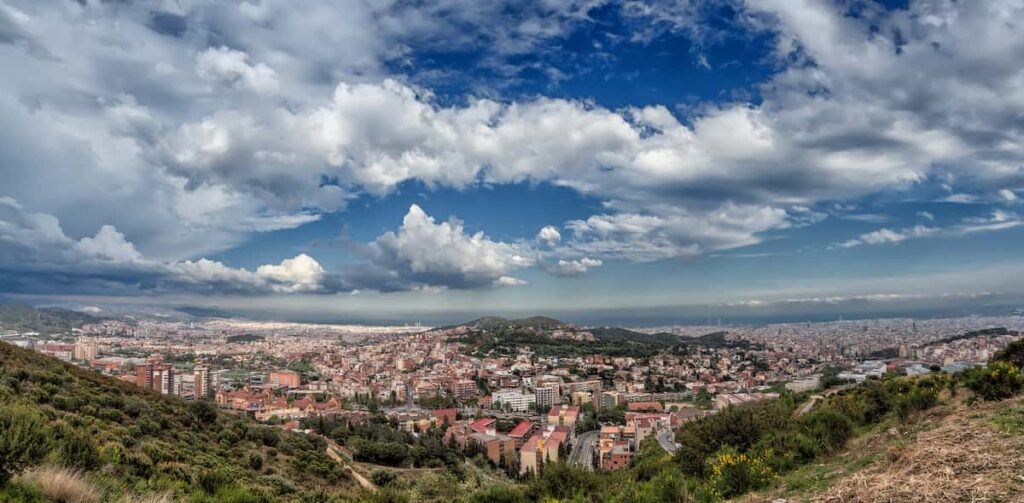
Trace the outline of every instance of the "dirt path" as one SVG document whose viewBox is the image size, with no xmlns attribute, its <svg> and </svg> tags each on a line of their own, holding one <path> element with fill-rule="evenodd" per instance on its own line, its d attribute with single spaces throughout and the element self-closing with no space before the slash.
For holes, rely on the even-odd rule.
<svg viewBox="0 0 1024 503">
<path fill-rule="evenodd" d="M 326 451 L 329 457 L 333 459 L 349 472 L 358 483 L 362 487 L 369 490 L 377 490 L 377 486 L 370 481 L 344 461 L 344 460 L 339 454 L 335 443 L 329 441 Z"/>
</svg>

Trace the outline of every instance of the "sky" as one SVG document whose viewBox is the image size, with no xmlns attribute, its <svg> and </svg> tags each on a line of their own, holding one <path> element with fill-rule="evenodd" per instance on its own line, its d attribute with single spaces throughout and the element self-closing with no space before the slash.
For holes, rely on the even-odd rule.
<svg viewBox="0 0 1024 503">
<path fill-rule="evenodd" d="M 9 300 L 89 306 L 199 306 L 269 316 L 348 320 L 436 320 L 491 313 L 563 313 L 574 319 L 657 319 L 794 314 L 810 318 L 840 314 L 1020 305 L 1024 294 L 1024 36 L 1024 5 L 1019 0 L 911 1 L 808 0 L 606 1 L 602 0 L 276 1 L 161 0 L 128 2 L 0 0 L 0 297 Z"/>
</svg>

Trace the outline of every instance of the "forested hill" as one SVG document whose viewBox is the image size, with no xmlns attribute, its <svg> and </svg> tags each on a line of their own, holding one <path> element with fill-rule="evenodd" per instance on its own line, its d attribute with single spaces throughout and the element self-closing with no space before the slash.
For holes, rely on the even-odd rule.
<svg viewBox="0 0 1024 503">
<path fill-rule="evenodd" d="M 87 323 L 98 321 L 100 318 L 85 313 L 59 308 L 35 308 L 27 305 L 10 303 L 12 304 L 0 304 L 0 328 L 4 328 L 25 331 L 33 331 L 43 333 L 53 333 L 66 332 L 77 326 Z"/>
<path fill-rule="evenodd" d="M 349 496 L 355 487 L 343 469 L 326 455 L 324 441 L 220 413 L 210 402 L 187 402 L 179 398 L 158 395 L 129 384 L 14 346 L 0 342 L 0 501 L 50 501 L 32 496 L 35 487 L 69 474 L 63 467 L 82 471 L 74 477 L 77 489 L 99 497 L 81 501 L 139 501 L 123 497 L 209 502 L 230 501 L 323 501 L 322 496 Z"/>
</svg>

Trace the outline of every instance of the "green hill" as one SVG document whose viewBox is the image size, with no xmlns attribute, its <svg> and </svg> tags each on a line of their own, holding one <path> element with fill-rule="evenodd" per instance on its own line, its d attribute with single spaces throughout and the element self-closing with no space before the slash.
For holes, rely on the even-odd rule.
<svg viewBox="0 0 1024 503">
<path fill-rule="evenodd" d="M 535 316 L 518 319 L 510 319 L 494 316 L 486 316 L 462 324 L 460 325 L 482 330 L 493 330 L 501 328 L 508 328 L 529 329 L 542 331 L 556 329 L 567 324 L 554 318 L 542 316 Z"/>
<path fill-rule="evenodd" d="M 86 323 L 99 321 L 100 318 L 84 313 L 60 308 L 37 308 L 20 304 L 0 304 L 0 327 L 24 331 L 32 331 L 44 333 L 53 333 L 68 332 L 73 328 Z"/>
<path fill-rule="evenodd" d="M 100 497 L 82 501 L 129 501 L 126 497 L 161 497 L 194 502 L 233 501 L 327 501 L 352 494 L 355 487 L 341 466 L 327 456 L 324 441 L 218 412 L 211 402 L 187 402 L 176 397 L 157 395 L 129 383 L 106 377 L 12 345 L 0 343 L 0 501 L 49 501 L 56 498 L 41 498 L 38 487 L 50 487 L 57 480 L 71 479 Z M 79 472 L 68 472 L 46 467 L 66 467 Z"/>
<path fill-rule="evenodd" d="M 680 344 L 680 338 L 672 334 L 662 333 L 649 334 L 618 327 L 596 327 L 588 329 L 598 340 L 603 341 L 615 342 L 624 341 L 633 341 L 643 343 L 670 346 Z"/>
</svg>

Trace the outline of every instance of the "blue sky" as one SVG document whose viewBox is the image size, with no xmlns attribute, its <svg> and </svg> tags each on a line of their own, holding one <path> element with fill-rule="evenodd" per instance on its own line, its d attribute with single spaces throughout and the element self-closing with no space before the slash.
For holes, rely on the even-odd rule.
<svg viewBox="0 0 1024 503">
<path fill-rule="evenodd" d="M 766 0 L 632 1 L 585 0 L 404 3 L 311 2 L 301 11 L 286 2 L 141 2 L 119 5 L 3 0 L 0 4 L 0 61 L 10 77 L 0 82 L 0 295 L 10 299 L 78 305 L 208 306 L 319 319 L 430 319 L 499 312 L 625 313 L 681 310 L 698 319 L 704 313 L 841 312 L 854 302 L 864 311 L 1019 303 L 1024 185 L 1024 41 L 1017 36 L 1024 13 L 1014 2 Z"/>
</svg>

